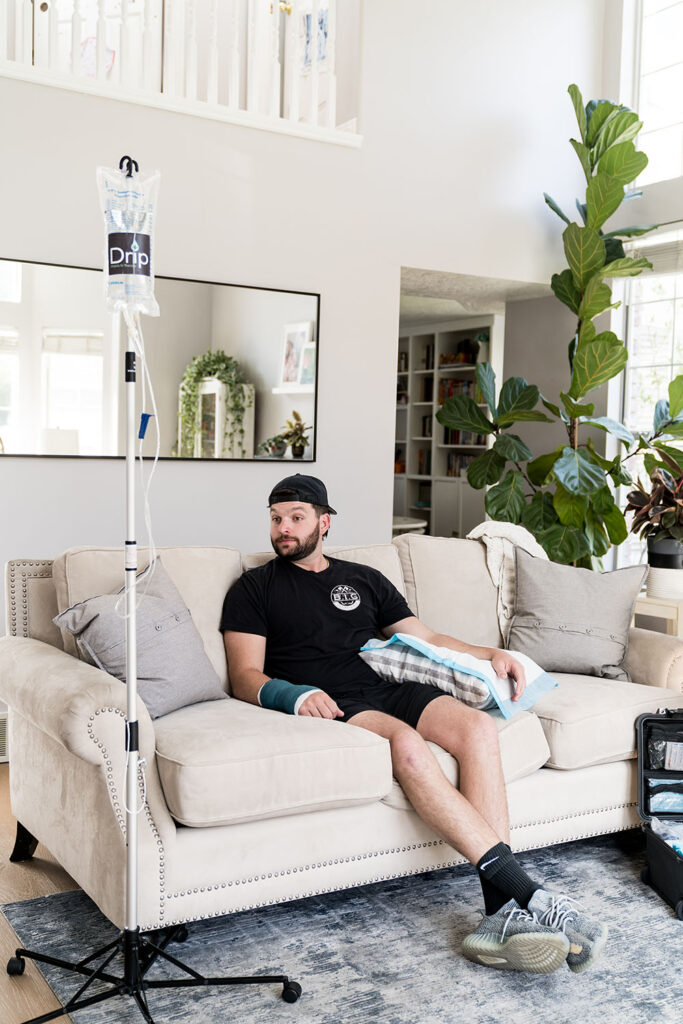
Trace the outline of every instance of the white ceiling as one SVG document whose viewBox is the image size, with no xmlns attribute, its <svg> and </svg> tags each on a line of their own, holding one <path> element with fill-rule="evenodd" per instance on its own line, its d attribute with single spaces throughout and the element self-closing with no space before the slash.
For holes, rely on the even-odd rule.
<svg viewBox="0 0 683 1024">
<path fill-rule="evenodd" d="M 401 275 L 400 326 L 404 328 L 418 324 L 432 323 L 476 315 L 504 312 L 506 302 L 518 300 L 546 297 L 553 293 L 548 285 L 402 267 Z"/>
</svg>

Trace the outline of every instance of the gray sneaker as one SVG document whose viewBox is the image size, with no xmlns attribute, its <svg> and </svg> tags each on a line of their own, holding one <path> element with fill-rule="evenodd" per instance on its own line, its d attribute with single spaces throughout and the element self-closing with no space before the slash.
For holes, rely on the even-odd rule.
<svg viewBox="0 0 683 1024">
<path fill-rule="evenodd" d="M 519 907 L 515 900 L 511 900 L 494 914 L 484 917 L 476 930 L 463 940 L 462 952 L 467 958 L 482 965 L 505 970 L 517 970 L 545 974 L 555 971 L 566 960 L 570 946 L 569 940 L 563 932 L 540 923 L 535 914 Z"/>
<path fill-rule="evenodd" d="M 544 925 L 557 929 L 566 935 L 570 943 L 567 964 L 573 972 L 580 973 L 592 966 L 603 952 L 609 931 L 606 925 L 587 916 L 576 901 L 566 896 L 554 895 L 543 889 L 538 889 L 529 902 L 529 908 Z"/>
</svg>

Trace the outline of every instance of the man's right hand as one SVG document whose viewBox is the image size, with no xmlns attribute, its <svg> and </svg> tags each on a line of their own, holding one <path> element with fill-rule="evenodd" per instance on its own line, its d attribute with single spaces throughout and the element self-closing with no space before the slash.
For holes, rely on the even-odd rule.
<svg viewBox="0 0 683 1024">
<path fill-rule="evenodd" d="M 304 716 L 319 717 L 328 719 L 332 719 L 343 716 L 343 712 L 332 698 L 322 691 L 315 691 L 301 704 L 298 712 L 298 716 Z"/>
</svg>

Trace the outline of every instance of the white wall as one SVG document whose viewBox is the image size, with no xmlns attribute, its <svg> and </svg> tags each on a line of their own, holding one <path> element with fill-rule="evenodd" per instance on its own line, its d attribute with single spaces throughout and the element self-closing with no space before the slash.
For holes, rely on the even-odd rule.
<svg viewBox="0 0 683 1024">
<path fill-rule="evenodd" d="M 362 149 L 352 150 L 0 78 L 0 135 L 5 153 L 0 166 L 1 256 L 99 267 L 103 234 L 94 177 L 97 164 L 115 165 L 123 153 L 133 154 L 143 168 L 163 171 L 156 237 L 158 274 L 321 292 L 317 465 L 306 467 L 327 480 L 331 502 L 341 513 L 335 523 L 335 543 L 382 542 L 391 535 L 395 375 L 401 265 L 527 281 L 547 281 L 561 258 L 558 234 L 541 198 L 550 185 L 561 202 L 577 194 L 581 171 L 566 156 L 574 118 L 565 88 L 576 80 L 587 96 L 602 95 L 603 0 L 498 2 L 494 0 L 368 0 L 365 6 L 362 82 Z M 0 561 L 13 556 L 50 556 L 72 544 L 121 542 L 123 465 L 115 461 L 0 459 Z M 253 550 L 266 546 L 265 499 L 282 470 L 272 464 L 161 464 L 152 499 L 157 544 L 222 543 Z"/>
</svg>

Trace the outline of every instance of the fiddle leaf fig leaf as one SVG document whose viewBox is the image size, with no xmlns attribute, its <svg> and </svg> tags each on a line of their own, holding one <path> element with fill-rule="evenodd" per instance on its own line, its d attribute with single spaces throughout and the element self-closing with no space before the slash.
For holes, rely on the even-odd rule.
<svg viewBox="0 0 683 1024">
<path fill-rule="evenodd" d="M 522 475 L 519 471 L 509 469 L 502 480 L 487 492 L 485 500 L 485 507 L 488 514 L 496 521 L 504 521 L 519 524 L 526 503 Z"/>
<path fill-rule="evenodd" d="M 579 291 L 583 291 L 587 283 L 598 270 L 604 266 L 605 260 L 605 246 L 597 231 L 591 226 L 580 227 L 577 223 L 570 223 L 563 233 L 564 250 L 575 285 Z"/>
<path fill-rule="evenodd" d="M 600 557 L 608 551 L 610 545 L 606 530 L 601 519 L 592 509 L 587 509 L 584 525 L 584 529 L 591 551 L 594 556 Z"/>
<path fill-rule="evenodd" d="M 527 463 L 527 474 L 531 482 L 537 486 L 542 486 L 547 482 L 548 478 L 552 471 L 555 463 L 562 453 L 563 449 L 561 445 L 555 451 L 538 457 Z"/>
<path fill-rule="evenodd" d="M 576 561 L 590 553 L 590 545 L 584 532 L 576 528 L 557 524 L 537 534 L 536 538 L 542 546 L 551 560 L 566 564 Z"/>
<path fill-rule="evenodd" d="M 568 92 L 571 98 L 580 132 L 582 141 L 586 142 L 587 126 L 587 116 L 580 90 L 576 84 L 571 84 L 568 88 Z"/>
<path fill-rule="evenodd" d="M 572 272 L 568 267 L 560 274 L 554 274 L 551 279 L 551 287 L 556 297 L 567 306 L 573 313 L 578 313 L 579 306 L 581 301 L 581 294 L 574 282 Z"/>
<path fill-rule="evenodd" d="M 494 426 L 473 399 L 464 395 L 457 395 L 446 400 L 436 415 L 438 422 L 449 428 L 487 434 L 493 432 Z"/>
<path fill-rule="evenodd" d="M 665 427 L 662 436 L 672 438 L 683 438 L 683 422 L 679 421 L 677 422 L 670 422 Z"/>
<path fill-rule="evenodd" d="M 582 320 L 578 335 L 577 348 L 579 348 L 586 344 L 595 340 L 597 336 L 597 332 L 592 320 L 588 319 Z"/>
<path fill-rule="evenodd" d="M 611 434 L 616 437 L 628 447 L 634 443 L 634 438 L 631 432 L 622 424 L 615 420 L 609 417 L 594 417 L 587 415 L 580 417 L 582 423 L 595 426 Z"/>
<path fill-rule="evenodd" d="M 607 173 L 598 173 L 589 182 L 586 190 L 587 226 L 596 229 L 600 228 L 604 223 L 616 210 L 622 202 L 624 195 L 624 185 Z"/>
<path fill-rule="evenodd" d="M 591 416 L 595 408 L 593 403 L 579 404 L 575 402 L 566 394 L 561 392 L 560 396 L 567 414 L 571 418 L 576 418 L 584 416 Z"/>
<path fill-rule="evenodd" d="M 499 398 L 498 411 L 498 419 L 499 425 L 508 425 L 521 418 L 520 413 L 533 410 L 539 399 L 539 390 L 537 386 L 528 384 L 523 377 L 511 377 L 503 384 Z"/>
<path fill-rule="evenodd" d="M 634 180 L 644 170 L 648 163 L 648 158 L 644 152 L 636 150 L 633 141 L 626 141 L 613 146 L 603 154 L 598 164 L 598 172 L 605 172 L 625 186 Z"/>
<path fill-rule="evenodd" d="M 624 258 L 613 260 L 605 264 L 602 270 L 602 274 L 603 278 L 610 278 L 631 276 L 635 276 L 641 273 L 645 269 L 652 269 L 652 263 L 644 257 L 637 258 L 625 257 Z"/>
<path fill-rule="evenodd" d="M 494 420 L 496 416 L 495 391 L 495 374 L 490 364 L 486 362 L 477 364 L 475 374 L 476 382 L 489 409 Z"/>
<path fill-rule="evenodd" d="M 628 530 L 623 513 L 615 504 L 611 508 L 601 514 L 611 543 L 617 545 L 623 542 L 627 538 Z"/>
<path fill-rule="evenodd" d="M 585 175 L 587 181 L 591 181 L 592 172 L 591 155 L 589 147 L 583 143 L 571 138 L 570 142 L 578 157 Z"/>
<path fill-rule="evenodd" d="M 604 517 L 615 505 L 614 496 L 607 485 L 594 493 L 591 497 L 591 503 L 596 512 Z"/>
<path fill-rule="evenodd" d="M 522 440 L 519 436 L 509 433 L 500 433 L 496 439 L 493 446 L 494 450 L 505 460 L 509 460 L 517 462 L 528 460 L 532 458 L 533 454 L 531 450 Z"/>
<path fill-rule="evenodd" d="M 497 483 L 505 470 L 506 460 L 492 448 L 473 460 L 467 468 L 467 480 L 474 489 L 481 489 L 487 485 Z"/>
<path fill-rule="evenodd" d="M 677 418 L 683 411 L 683 374 L 680 374 L 670 382 L 668 387 L 669 401 L 669 414 L 672 420 Z"/>
<path fill-rule="evenodd" d="M 612 118 L 607 119 L 599 133 L 593 148 L 593 159 L 599 161 L 602 156 L 610 147 L 633 139 L 638 133 L 642 127 L 642 123 L 635 112 L 628 110 L 621 110 Z"/>
<path fill-rule="evenodd" d="M 537 492 L 522 513 L 522 523 L 534 536 L 559 522 L 554 506 L 552 496 L 546 492 Z"/>
<path fill-rule="evenodd" d="M 620 303 L 611 303 L 612 294 L 610 287 L 602 282 L 600 274 L 597 274 L 587 282 L 579 309 L 578 316 L 582 319 L 593 318 L 610 308 L 617 308 Z"/>
<path fill-rule="evenodd" d="M 603 236 L 605 239 L 621 237 L 637 237 L 646 234 L 660 225 L 650 225 L 645 227 L 633 226 L 627 226 L 607 232 Z"/>
<path fill-rule="evenodd" d="M 578 399 L 615 376 L 623 369 L 627 361 L 627 353 L 624 345 L 613 345 L 606 341 L 599 341 L 595 341 L 577 350 L 573 364 L 572 381 L 569 394 L 574 400 Z"/>
<path fill-rule="evenodd" d="M 673 472 L 679 475 L 683 474 L 683 451 L 668 445 L 658 440 L 652 443 L 652 447 L 658 451 L 662 460 L 666 463 Z"/>
<path fill-rule="evenodd" d="M 591 101 L 587 106 L 587 125 L 586 142 L 589 147 L 592 147 L 601 129 L 610 115 L 618 111 L 618 107 L 610 101 L 604 100 Z"/>
<path fill-rule="evenodd" d="M 566 490 L 562 485 L 558 483 L 553 499 L 553 506 L 561 523 L 568 526 L 581 527 L 584 521 L 588 507 L 588 500 L 586 496 L 572 493 Z"/>
<path fill-rule="evenodd" d="M 559 407 L 555 404 L 546 399 L 541 393 L 540 395 L 541 401 L 544 406 L 557 417 L 559 418 L 561 415 Z"/>
<path fill-rule="evenodd" d="M 555 201 L 549 194 L 543 192 L 545 203 L 567 224 L 571 223 L 569 219 L 564 213 Z"/>
<path fill-rule="evenodd" d="M 653 433 L 660 433 L 666 424 L 668 424 L 671 418 L 668 400 L 660 400 L 656 402 L 653 424 Z"/>
<path fill-rule="evenodd" d="M 605 472 L 601 467 L 594 462 L 589 452 L 582 448 L 574 449 L 565 445 L 561 456 L 554 465 L 553 470 L 556 477 L 566 490 L 572 494 L 590 495 L 606 485 Z"/>
<path fill-rule="evenodd" d="M 620 259 L 625 258 L 626 255 L 623 243 L 619 239 L 607 237 L 602 235 L 605 246 L 606 256 L 606 260 L 608 263 Z"/>
</svg>

